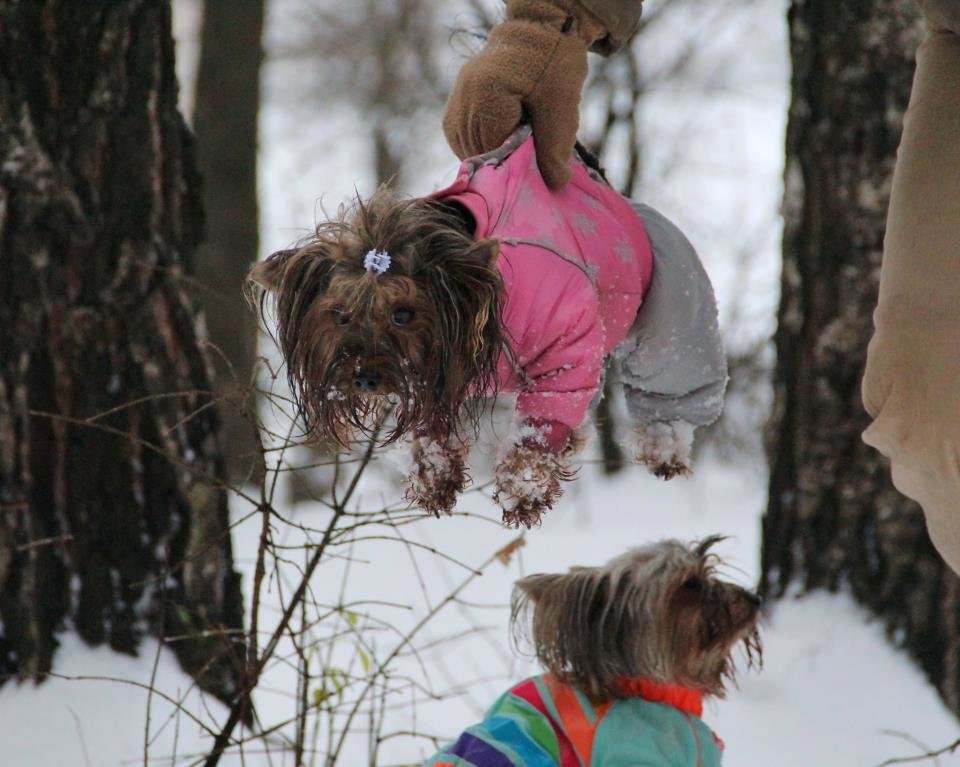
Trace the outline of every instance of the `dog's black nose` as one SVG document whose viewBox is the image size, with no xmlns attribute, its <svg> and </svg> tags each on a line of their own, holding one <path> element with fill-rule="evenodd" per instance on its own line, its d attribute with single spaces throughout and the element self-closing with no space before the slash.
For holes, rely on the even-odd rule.
<svg viewBox="0 0 960 767">
<path fill-rule="evenodd" d="M 749 602 L 756 607 L 762 606 L 763 600 L 761 596 L 753 592 L 748 591 L 744 592 L 746 597 Z"/>
<path fill-rule="evenodd" d="M 357 389 L 364 391 L 375 391 L 381 383 L 381 376 L 377 371 L 361 370 L 356 372 L 354 379 L 354 383 Z"/>
</svg>

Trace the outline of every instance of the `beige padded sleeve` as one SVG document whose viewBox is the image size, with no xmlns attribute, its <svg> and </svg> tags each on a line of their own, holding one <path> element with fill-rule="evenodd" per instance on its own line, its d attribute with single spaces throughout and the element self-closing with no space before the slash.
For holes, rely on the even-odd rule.
<svg viewBox="0 0 960 767">
<path fill-rule="evenodd" d="M 895 172 L 881 276 L 880 294 L 863 386 L 864 404 L 874 420 L 863 439 L 891 459 L 893 480 L 899 491 L 923 505 L 930 536 L 949 565 L 960 573 L 960 35 L 943 27 L 944 19 L 930 12 L 941 3 L 927 0 L 933 29 L 918 53 L 918 67 Z"/>
</svg>

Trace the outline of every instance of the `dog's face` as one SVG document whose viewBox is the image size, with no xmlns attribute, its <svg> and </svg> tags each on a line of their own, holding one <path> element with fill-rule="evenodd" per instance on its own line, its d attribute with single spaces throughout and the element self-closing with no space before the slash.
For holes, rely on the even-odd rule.
<svg viewBox="0 0 960 767">
<path fill-rule="evenodd" d="M 319 226 L 315 235 L 296 249 L 278 253 L 254 268 L 250 278 L 274 298 L 279 340 L 298 407 L 312 437 L 346 444 L 357 431 L 368 433 L 379 424 L 387 402 L 393 403 L 395 427 L 382 441 L 390 442 L 411 431 L 442 435 L 457 429 L 459 415 L 472 390 L 495 388 L 496 366 L 503 342 L 500 326 L 502 281 L 494 265 L 498 250 L 496 241 L 475 242 L 463 218 L 444 206 L 419 200 L 399 201 L 383 190 L 368 201 L 341 211 L 339 220 Z M 373 251 L 389 254 L 390 266 L 382 271 L 368 269 L 364 258 Z"/>
<path fill-rule="evenodd" d="M 407 393 L 422 386 L 423 381 L 416 371 L 425 370 L 433 341 L 438 331 L 438 312 L 411 277 L 386 275 L 371 277 L 339 273 L 333 275 L 327 288 L 310 309 L 307 323 L 316 334 L 313 362 L 317 374 L 328 379 L 329 397 L 354 396 L 365 397 Z"/>
<path fill-rule="evenodd" d="M 575 568 L 566 574 L 529 576 L 517 582 L 514 599 L 514 629 L 526 607 L 532 610 L 532 638 L 538 659 L 550 672 L 599 699 L 617 697 L 623 680 L 639 677 L 690 687 L 709 695 L 722 696 L 733 671 L 732 653 L 739 644 L 744 647 L 749 665 L 762 659 L 758 628 L 760 601 L 755 594 L 717 577 L 716 568 L 721 560 L 709 550 L 721 539 L 711 538 L 690 546 L 672 540 L 634 549 L 599 568 Z"/>
</svg>

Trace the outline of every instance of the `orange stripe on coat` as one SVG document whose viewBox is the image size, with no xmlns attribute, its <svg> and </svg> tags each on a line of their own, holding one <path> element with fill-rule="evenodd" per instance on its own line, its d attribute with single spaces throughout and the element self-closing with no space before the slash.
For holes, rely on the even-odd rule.
<svg viewBox="0 0 960 767">
<path fill-rule="evenodd" d="M 593 745 L 596 729 L 600 722 L 611 706 L 609 701 L 598 708 L 596 722 L 591 723 L 584 712 L 580 702 L 572 688 L 557 681 L 552 676 L 547 676 L 546 682 L 561 720 L 561 724 L 574 747 L 584 767 L 590 767 Z"/>
</svg>

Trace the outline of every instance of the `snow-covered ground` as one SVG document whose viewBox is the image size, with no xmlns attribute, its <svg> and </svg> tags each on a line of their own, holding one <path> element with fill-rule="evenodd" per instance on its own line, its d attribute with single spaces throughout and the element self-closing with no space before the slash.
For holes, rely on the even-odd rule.
<svg viewBox="0 0 960 767">
<path fill-rule="evenodd" d="M 765 669 L 741 674 L 740 687 L 725 700 L 708 703 L 705 719 L 727 743 L 726 767 L 874 767 L 889 757 L 917 754 L 916 743 L 942 747 L 957 737 L 957 723 L 906 657 L 890 648 L 879 628 L 845 597 L 821 594 L 777 603 L 764 621 Z M 721 546 L 731 578 L 750 584 L 756 577 L 760 509 L 763 503 L 763 476 L 708 464 L 692 480 L 664 484 L 635 469 L 609 481 L 592 465 L 507 568 L 497 563 L 462 595 L 467 607 L 449 606 L 421 637 L 421 646 L 479 625 L 490 627 L 481 635 L 441 642 L 421 655 L 437 692 L 465 687 L 464 695 L 417 706 L 415 723 L 407 707 L 388 718 L 386 731 L 411 727 L 443 736 L 471 723 L 508 683 L 533 671 L 531 665 L 511 653 L 506 630 L 510 583 L 521 573 L 564 570 L 572 564 L 598 564 L 632 545 L 664 537 L 697 538 L 720 530 L 732 537 Z M 156 643 L 147 642 L 136 659 L 84 647 L 74 636 L 66 635 L 55 670 L 64 676 L 122 678 L 135 683 L 54 679 L 38 688 L 9 686 L 0 690 L 0 726 L 3 767 L 115 766 L 142 764 L 146 713 L 151 708 L 150 764 L 186 765 L 211 742 L 199 725 L 182 713 L 178 717 L 159 693 L 179 699 L 192 686 L 168 651 L 161 652 L 156 668 L 157 695 L 146 692 L 156 658 Z M 464 573 L 426 551 L 415 552 L 396 542 L 357 543 L 345 600 L 380 600 L 409 605 L 412 609 L 379 610 L 401 631 L 414 624 Z M 437 546 L 452 557 L 475 566 L 516 535 L 489 522 L 496 517 L 491 504 L 479 493 L 467 496 L 462 508 L 479 516 L 424 521 L 405 530 L 411 540 Z M 281 664 L 272 667 L 255 702 L 265 724 L 280 722 L 293 714 L 293 671 Z M 421 741 L 396 737 L 381 749 L 379 765 L 414 763 L 430 749 Z M 396 481 L 391 469 L 375 469 L 358 499 L 363 508 L 375 507 Z M 237 530 L 237 550 L 248 581 L 259 525 L 254 518 Z M 324 567 L 313 581 L 318 601 L 337 602 L 340 586 L 339 565 Z M 222 721 L 225 709 L 192 693 L 183 706 L 205 722 Z M 230 765 L 292 765 L 291 757 L 274 750 L 271 761 L 252 746 L 243 763 L 238 755 L 223 761 Z M 297 524 L 310 525 L 326 519 L 326 511 L 308 504 L 292 513 Z M 367 764 L 365 735 L 350 744 L 345 764 Z M 418 675 L 417 660 L 407 657 L 397 670 Z M 940 765 L 960 765 L 960 757 L 941 757 Z M 385 634 L 379 649 L 386 650 L 394 639 Z M 296 536 L 286 527 L 285 540 L 292 543 Z M 277 603 L 273 590 L 266 603 Z"/>
<path fill-rule="evenodd" d="M 648 50 L 652 61 L 665 54 L 678 32 L 698 23 L 718 32 L 704 36 L 704 51 L 697 64 L 707 80 L 724 73 L 713 89 L 654 88 L 642 117 L 649 151 L 643 166 L 647 200 L 680 222 L 702 253 L 717 286 L 724 317 L 734 315 L 753 339 L 770 333 L 776 301 L 778 218 L 787 75 L 783 0 L 754 0 L 729 24 L 721 25 L 706 12 L 710 4 L 693 4 L 694 18 L 676 20 Z M 627 547 L 664 537 L 691 539 L 719 532 L 730 537 L 721 547 L 731 577 L 746 585 L 756 582 L 765 476 L 761 468 L 724 466 L 706 459 L 692 479 L 663 484 L 634 467 L 611 480 L 592 464 L 507 566 L 496 562 L 419 634 L 420 655 L 401 657 L 395 670 L 452 697 L 417 703 L 415 720 L 405 698 L 386 719 L 385 731 L 411 729 L 448 737 L 475 720 L 504 687 L 534 670 L 512 650 L 507 630 L 510 584 L 520 574 L 602 563 Z M 764 626 L 765 669 L 744 673 L 727 700 L 708 703 L 705 718 L 727 743 L 726 767 L 875 767 L 886 759 L 948 744 L 960 735 L 956 721 L 908 658 L 890 648 L 880 628 L 845 596 L 816 594 L 771 605 Z M 146 641 L 137 659 L 86 647 L 68 632 L 56 660 L 57 677 L 40 686 L 0 687 L 1 767 L 188 765 L 210 747 L 210 733 L 225 716 L 224 707 L 196 693 L 170 653 Z M 313 598 L 320 603 L 366 602 L 356 613 L 372 612 L 387 623 L 364 653 L 375 663 L 468 573 L 460 562 L 475 568 L 517 535 L 496 525 L 498 513 L 483 493 L 470 493 L 454 519 L 425 519 L 402 529 L 411 545 L 385 540 L 357 541 L 343 593 L 344 561 L 329 561 L 313 579 Z M 313 124 L 291 121 L 280 93 L 297 79 L 286 64 L 271 64 L 266 71 L 261 180 L 264 254 L 286 245 L 311 228 L 320 198 L 329 209 L 359 190 L 370 191 L 366 139 L 349 115 L 324 109 Z M 294 713 L 295 672 L 280 662 L 270 667 L 254 702 L 265 727 L 284 721 Z M 436 122 L 424 123 L 420 184 L 424 192 L 440 186 L 454 171 Z M 358 489 L 357 504 L 367 510 L 398 499 L 398 475 L 379 461 Z M 293 506 L 281 498 L 280 509 L 292 524 L 277 523 L 278 539 L 291 546 L 303 541 L 302 527 L 320 525 L 330 513 L 318 503 Z M 396 736 L 382 745 L 378 765 L 412 764 L 430 752 L 423 740 Z M 255 517 L 237 527 L 235 549 L 248 596 L 260 524 Z M 231 755 L 224 765 L 292 765 L 290 753 L 265 755 L 254 743 L 243 756 Z M 286 590 L 297 575 L 291 563 L 265 596 L 264 622 L 268 628 L 279 603 L 278 583 Z M 345 765 L 367 764 L 365 720 L 347 744 Z M 179 35 L 189 40 L 198 0 L 177 0 Z M 328 665 L 360 667 L 356 645 L 347 637 Z M 478 480 L 488 477 L 493 436 L 474 458 Z M 269 35 L 275 35 L 279 7 L 299 0 L 273 0 Z M 187 45 L 181 52 L 184 79 L 196 57 Z M 939 765 L 960 765 L 960 756 L 944 756 Z M 744 247 L 757 252 L 745 262 L 738 258 Z M 238 518 L 249 510 L 238 501 L 233 508 Z M 184 700 L 180 713 L 166 699 Z"/>
</svg>

